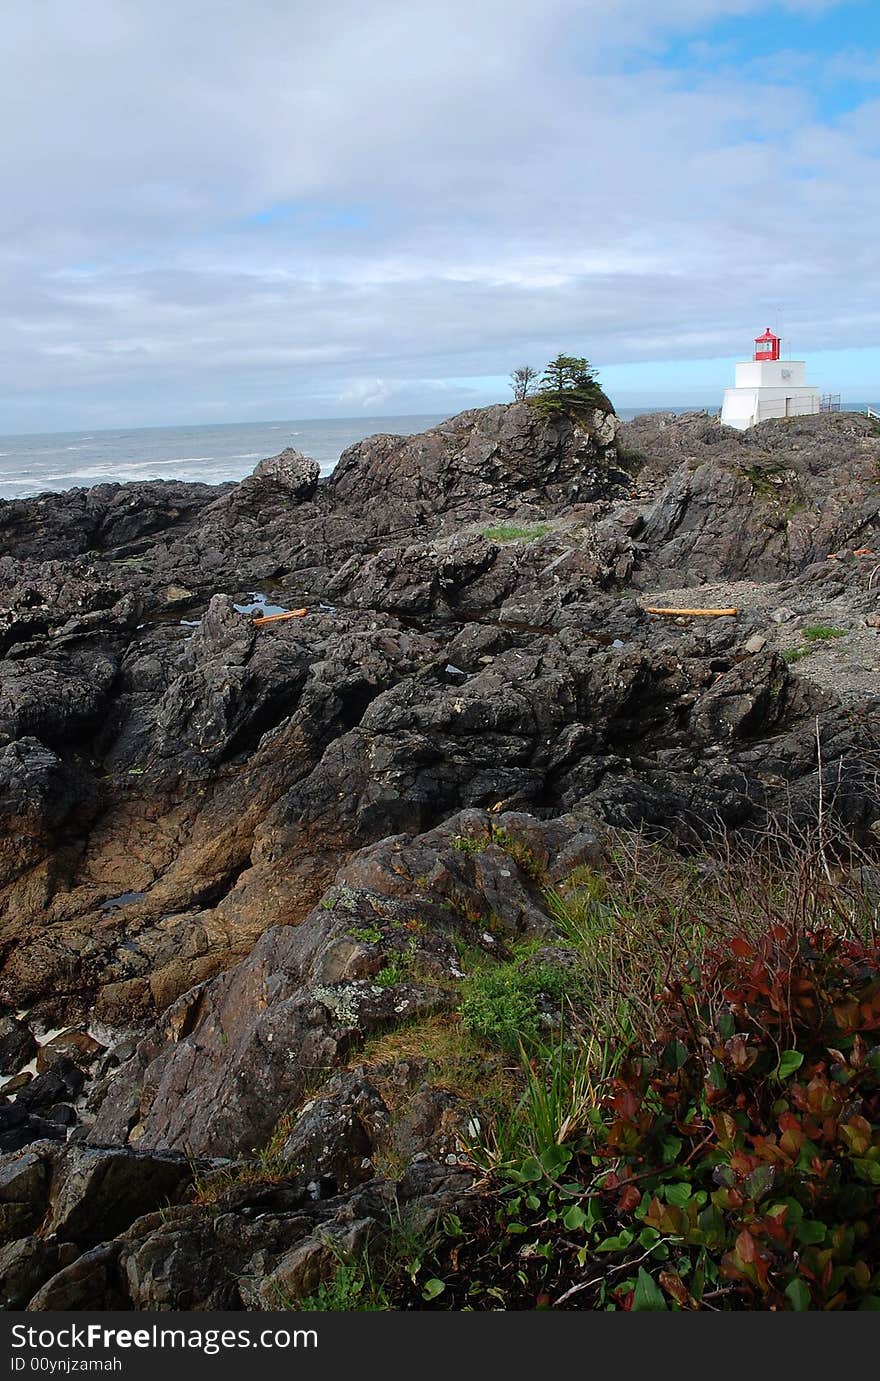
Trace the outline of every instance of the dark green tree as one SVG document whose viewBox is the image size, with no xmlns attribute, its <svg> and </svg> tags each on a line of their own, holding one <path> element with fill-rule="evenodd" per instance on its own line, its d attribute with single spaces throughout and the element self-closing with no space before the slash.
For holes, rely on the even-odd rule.
<svg viewBox="0 0 880 1381">
<path fill-rule="evenodd" d="M 597 372 L 585 357 L 576 357 L 560 353 L 557 357 L 549 362 L 542 376 L 538 390 L 528 400 L 545 420 L 564 416 L 575 417 L 595 408 L 608 412 L 613 412 L 613 406 L 597 382 Z"/>
<path fill-rule="evenodd" d="M 546 366 L 540 385 L 541 392 L 555 394 L 589 388 L 596 381 L 597 373 L 590 365 L 585 357 L 572 357 L 561 353 Z"/>
</svg>

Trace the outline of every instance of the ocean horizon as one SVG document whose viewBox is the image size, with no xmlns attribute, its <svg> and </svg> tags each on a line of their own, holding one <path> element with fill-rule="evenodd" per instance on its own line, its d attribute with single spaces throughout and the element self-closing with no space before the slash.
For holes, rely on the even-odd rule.
<svg viewBox="0 0 880 1381">
<path fill-rule="evenodd" d="M 0 435 L 0 499 L 14 499 L 102 484 L 155 480 L 173 480 L 216 484 L 244 479 L 260 460 L 291 446 L 318 461 L 323 475 L 331 473 L 344 449 L 375 433 L 414 434 L 434 426 L 449 417 L 449 413 L 329 419 L 315 419 L 49 432 L 36 434 Z M 704 410 L 703 404 L 671 406 L 659 405 L 617 409 L 622 420 L 657 411 L 676 413 Z"/>
</svg>

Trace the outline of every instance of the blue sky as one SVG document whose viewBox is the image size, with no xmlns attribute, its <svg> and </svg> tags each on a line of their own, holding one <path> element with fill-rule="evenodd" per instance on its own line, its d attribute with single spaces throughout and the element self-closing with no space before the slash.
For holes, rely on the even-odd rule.
<svg viewBox="0 0 880 1381">
<path fill-rule="evenodd" d="M 0 64 L 4 193 L 0 222 L 0 432 L 306 417 L 447 412 L 504 398 L 507 372 L 523 362 L 539 367 L 559 350 L 588 355 L 619 405 L 717 403 L 755 333 L 776 324 L 817 385 L 856 401 L 880 402 L 880 264 L 873 244 L 880 218 L 880 3 L 866 0 L 543 0 L 452 0 L 430 8 L 396 0 L 328 0 L 319 8 L 294 0 L 192 0 L 184 7 L 165 0 L 47 0 L 9 12 Z"/>
</svg>

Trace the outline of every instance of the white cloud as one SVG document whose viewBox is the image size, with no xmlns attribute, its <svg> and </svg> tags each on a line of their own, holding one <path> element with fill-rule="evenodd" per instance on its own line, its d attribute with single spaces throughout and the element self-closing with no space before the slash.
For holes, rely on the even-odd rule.
<svg viewBox="0 0 880 1381">
<path fill-rule="evenodd" d="M 878 343 L 880 279 L 871 229 L 880 219 L 877 103 L 867 103 L 829 126 L 818 118 L 811 82 L 825 81 L 825 65 L 796 84 L 797 52 L 744 73 L 723 55 L 715 71 L 674 72 L 659 61 L 664 34 L 691 34 L 713 19 L 761 16 L 764 0 L 495 0 L 448 0 L 442 8 L 391 0 L 328 0 L 318 8 L 297 0 L 191 0 L 181 7 L 164 0 L 37 0 L 6 15 L 0 81 L 7 117 L 0 124 L 4 193 L 0 224 L 0 372 L 7 382 L 0 425 L 63 425 L 112 396 L 120 418 L 201 417 L 221 396 L 232 415 L 293 415 L 432 399 L 444 379 L 502 375 L 515 363 L 571 347 L 602 362 L 736 354 L 780 301 L 803 349 L 831 346 L 844 328 L 853 346 Z M 833 0 L 788 0 L 792 20 L 833 8 Z M 827 57 L 827 71 L 854 59 L 849 51 Z"/>
</svg>

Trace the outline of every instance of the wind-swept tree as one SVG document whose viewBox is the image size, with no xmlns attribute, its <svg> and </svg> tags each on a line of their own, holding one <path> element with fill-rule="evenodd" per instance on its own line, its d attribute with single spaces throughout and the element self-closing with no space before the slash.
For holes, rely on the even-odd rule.
<svg viewBox="0 0 880 1381">
<path fill-rule="evenodd" d="M 538 378 L 538 371 L 528 366 L 523 366 L 514 370 L 510 376 L 510 385 L 516 401 L 523 401 L 531 393 Z"/>
<path fill-rule="evenodd" d="M 545 420 L 564 416 L 577 417 L 588 411 L 598 409 L 605 412 L 613 412 L 613 406 L 597 382 L 597 372 L 584 357 L 571 356 L 561 353 L 546 366 L 536 391 L 530 395 L 529 402 Z"/>
<path fill-rule="evenodd" d="M 541 392 L 559 393 L 589 388 L 595 381 L 597 373 L 589 364 L 587 358 L 567 356 L 561 353 L 547 365 L 541 381 Z"/>
</svg>

